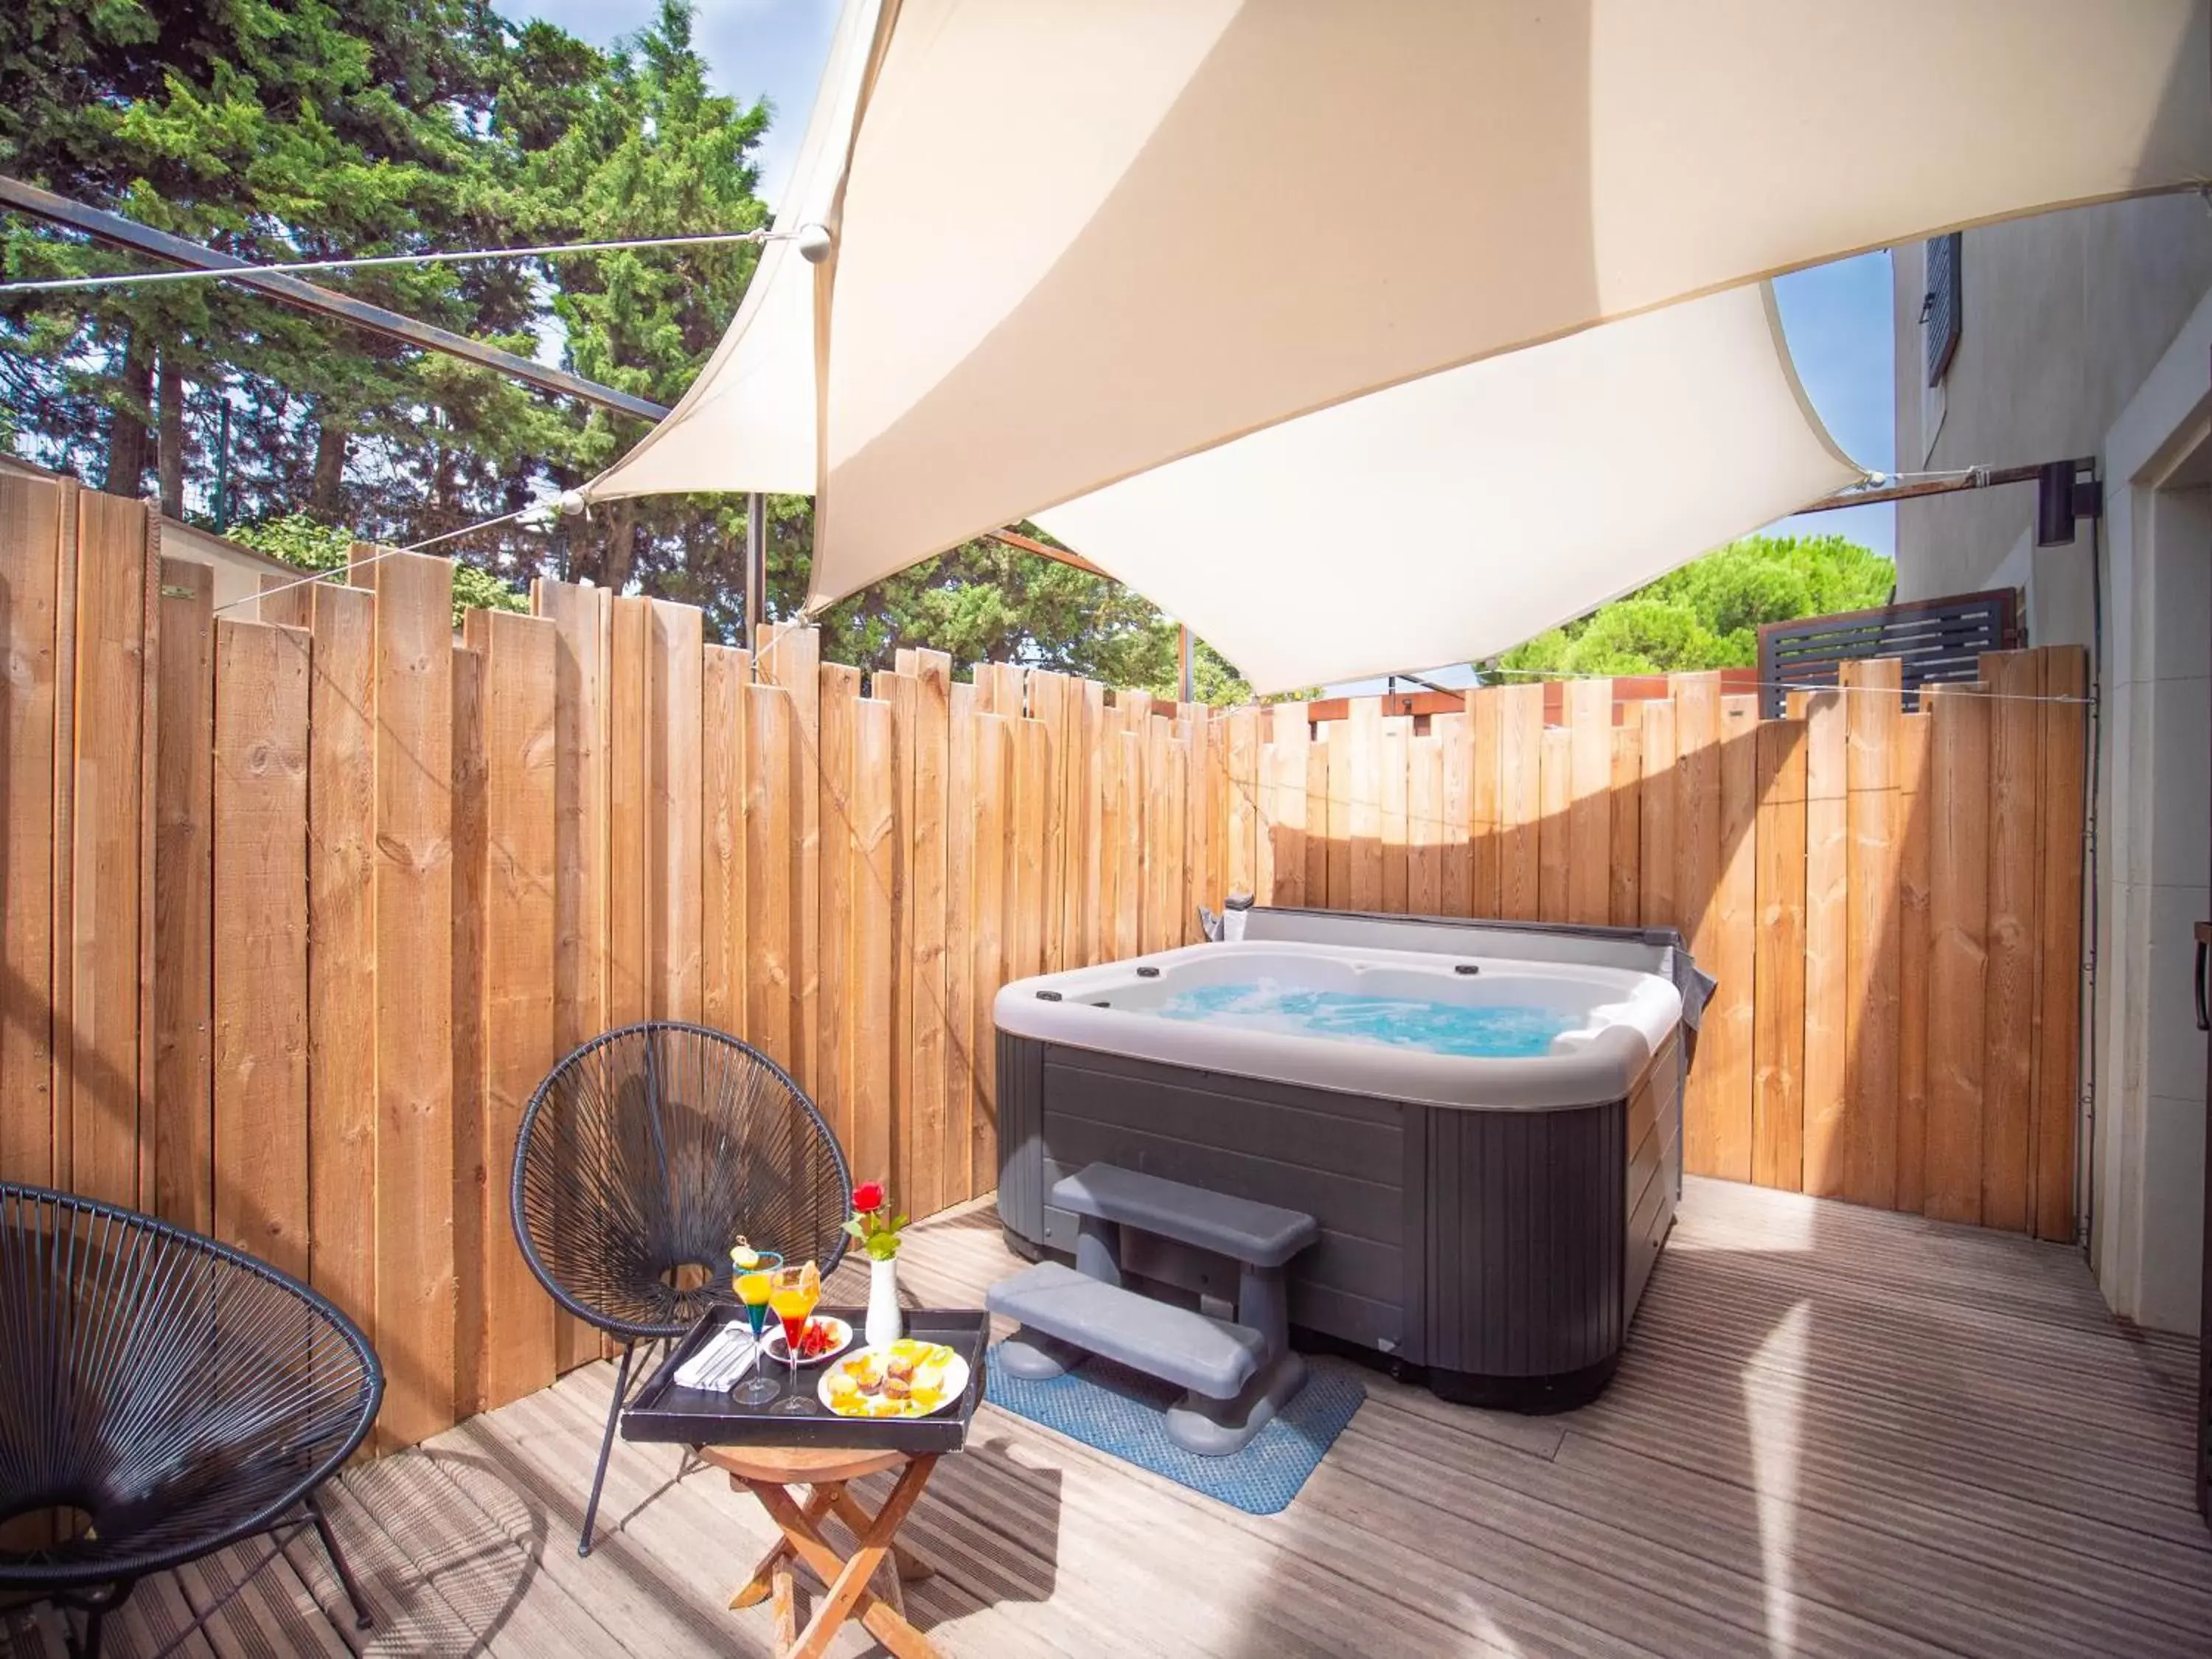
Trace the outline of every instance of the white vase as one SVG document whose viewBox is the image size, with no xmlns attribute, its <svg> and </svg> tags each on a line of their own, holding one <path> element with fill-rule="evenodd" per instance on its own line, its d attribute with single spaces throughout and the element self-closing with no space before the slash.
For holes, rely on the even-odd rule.
<svg viewBox="0 0 2212 1659">
<path fill-rule="evenodd" d="M 865 1327 L 866 1342 L 871 1347 L 884 1346 L 899 1339 L 902 1331 L 902 1321 L 898 1300 L 896 1259 L 871 1259 L 870 1294 Z"/>
</svg>

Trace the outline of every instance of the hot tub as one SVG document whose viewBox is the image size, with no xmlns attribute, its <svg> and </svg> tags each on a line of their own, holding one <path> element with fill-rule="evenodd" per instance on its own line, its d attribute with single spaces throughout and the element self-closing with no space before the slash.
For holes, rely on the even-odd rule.
<svg viewBox="0 0 2212 1659">
<path fill-rule="evenodd" d="M 1385 1359 L 1450 1400 L 1540 1410 L 1582 1403 L 1607 1382 L 1672 1219 L 1680 1188 L 1686 991 L 1692 1021 L 1707 988 L 1668 931 L 1555 928 L 1255 909 L 1241 943 L 1202 945 L 1008 984 L 996 998 L 1000 1216 L 1018 1248 L 1073 1252 L 1076 1220 L 1046 1202 L 1059 1178 L 1101 1161 L 1313 1214 L 1321 1237 L 1291 1265 L 1290 1319 L 1301 1332 Z M 1126 1266 L 1157 1289 L 1206 1304 L 1234 1293 L 1237 1265 L 1141 1236 L 1129 1237 Z"/>
</svg>

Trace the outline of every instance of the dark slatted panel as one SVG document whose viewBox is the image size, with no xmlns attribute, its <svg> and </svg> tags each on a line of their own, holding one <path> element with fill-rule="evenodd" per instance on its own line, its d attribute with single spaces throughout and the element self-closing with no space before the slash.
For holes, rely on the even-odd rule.
<svg viewBox="0 0 2212 1659">
<path fill-rule="evenodd" d="M 1787 690 L 1835 685 L 1840 662 L 1867 658 L 1896 658 L 1901 662 L 1906 708 L 1917 708 L 1919 688 L 1933 683 L 1975 681 L 1981 653 L 2020 648 L 2015 589 L 2002 589 L 1762 626 L 1759 631 L 1759 673 L 1763 714 L 1770 719 L 1782 716 Z"/>
<path fill-rule="evenodd" d="M 1925 245 L 1926 289 L 1922 315 L 1928 384 L 1934 386 L 1942 379 L 1960 338 L 1962 319 L 1961 234 L 1956 232 L 1929 240 Z"/>
</svg>

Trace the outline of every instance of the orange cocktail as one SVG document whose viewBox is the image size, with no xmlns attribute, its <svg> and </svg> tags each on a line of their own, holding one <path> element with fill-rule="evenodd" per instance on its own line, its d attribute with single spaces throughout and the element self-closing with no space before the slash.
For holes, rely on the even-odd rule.
<svg viewBox="0 0 2212 1659">
<path fill-rule="evenodd" d="M 791 1394 L 775 1408 L 787 1414 L 812 1411 L 814 1403 L 799 1390 L 799 1355 L 806 1325 L 820 1297 L 821 1284 L 817 1264 L 810 1261 L 799 1267 L 784 1267 L 775 1271 L 770 1277 L 769 1305 L 781 1323 L 787 1346 L 787 1356 L 791 1378 Z"/>
</svg>

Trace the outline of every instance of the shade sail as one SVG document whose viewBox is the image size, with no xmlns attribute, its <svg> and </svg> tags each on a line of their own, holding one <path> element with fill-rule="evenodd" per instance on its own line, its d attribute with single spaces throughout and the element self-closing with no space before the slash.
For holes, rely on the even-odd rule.
<svg viewBox="0 0 2212 1659">
<path fill-rule="evenodd" d="M 1183 456 L 1364 393 L 1780 270 L 1978 221 L 2185 184 L 2212 173 L 2212 32 L 2203 0 L 1562 0 L 1541 7 L 1492 0 L 902 0 L 890 21 L 851 153 L 830 316 L 812 599 L 836 599 L 944 547 Z"/>
<path fill-rule="evenodd" d="M 810 494 L 816 487 L 817 467 L 814 271 L 790 241 L 769 241 L 733 320 L 708 362 L 674 410 L 585 492 L 588 498 L 728 490 Z M 779 233 L 832 222 L 847 161 L 865 68 L 878 20 L 878 0 L 848 0 L 842 11 L 786 198 L 773 222 Z"/>
<path fill-rule="evenodd" d="M 1486 655 L 1518 642 L 1863 475 L 1833 445 L 1799 391 L 1766 284 L 1720 293 L 1376 392 L 1175 462 L 1034 516 L 1050 532 L 1194 627 L 1263 693 Z"/>
</svg>

